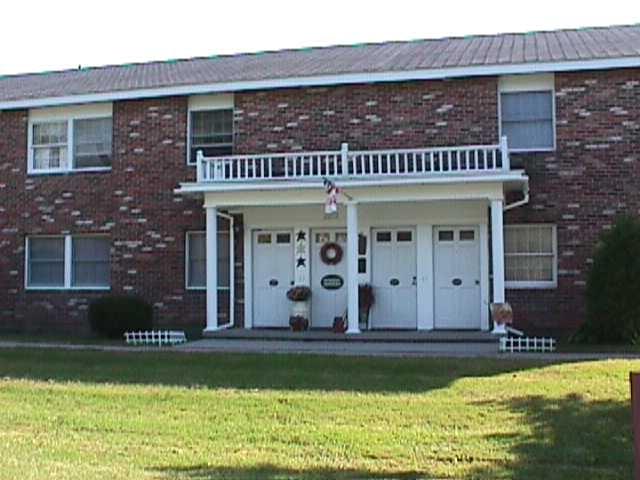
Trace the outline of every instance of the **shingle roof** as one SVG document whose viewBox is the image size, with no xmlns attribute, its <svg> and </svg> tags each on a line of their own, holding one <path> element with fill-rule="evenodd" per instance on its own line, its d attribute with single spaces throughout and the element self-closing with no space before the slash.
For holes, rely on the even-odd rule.
<svg viewBox="0 0 640 480">
<path fill-rule="evenodd" d="M 505 66 L 509 65 L 640 57 L 640 25 L 631 25 L 555 31 L 476 36 L 302 49 L 134 64 L 0 77 L 0 102 L 8 102 L 145 89 L 306 77 L 352 74 L 369 74 L 423 70 L 441 70 L 460 67 Z"/>
</svg>

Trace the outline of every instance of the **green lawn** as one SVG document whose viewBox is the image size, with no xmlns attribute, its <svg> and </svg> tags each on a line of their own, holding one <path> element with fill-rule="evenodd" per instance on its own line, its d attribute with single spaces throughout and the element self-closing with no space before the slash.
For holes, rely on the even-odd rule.
<svg viewBox="0 0 640 480">
<path fill-rule="evenodd" d="M 609 361 L 556 364 L 502 359 L 487 360 L 379 359 L 302 356 L 213 355 L 158 353 L 121 354 L 94 352 L 19 350 L 0 350 L 0 478 L 33 479 L 215 478 L 252 479 L 434 478 L 593 479 L 630 479 L 632 466 L 628 380 L 629 370 L 640 370 L 640 361 Z"/>
</svg>

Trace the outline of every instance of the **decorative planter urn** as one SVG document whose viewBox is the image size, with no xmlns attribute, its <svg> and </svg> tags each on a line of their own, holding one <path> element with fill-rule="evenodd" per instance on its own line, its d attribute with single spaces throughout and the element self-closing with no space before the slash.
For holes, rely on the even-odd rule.
<svg viewBox="0 0 640 480">
<path fill-rule="evenodd" d="M 513 323 L 513 312 L 512 308 L 510 304 L 505 302 L 506 303 L 491 303 L 491 314 L 494 325 L 492 333 L 500 335 L 504 335 L 507 334 L 506 326 Z"/>
<path fill-rule="evenodd" d="M 305 286 L 297 286 L 290 289 L 287 293 L 287 298 L 292 302 L 290 312 L 289 323 L 293 331 L 302 331 L 308 329 L 310 322 L 310 301 L 311 291 L 309 287 Z"/>
<path fill-rule="evenodd" d="M 291 302 L 291 306 L 290 313 L 291 317 L 302 317 L 308 320 L 310 316 L 310 300 L 305 300 L 303 301 L 295 301 Z"/>
</svg>

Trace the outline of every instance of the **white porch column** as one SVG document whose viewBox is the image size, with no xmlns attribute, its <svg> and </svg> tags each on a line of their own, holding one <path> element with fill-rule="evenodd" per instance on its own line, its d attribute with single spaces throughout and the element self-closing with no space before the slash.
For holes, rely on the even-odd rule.
<svg viewBox="0 0 640 480">
<path fill-rule="evenodd" d="M 355 334 L 360 333 L 359 326 L 359 301 L 358 260 L 358 237 L 359 233 L 358 226 L 358 208 L 356 203 L 352 202 L 347 202 L 347 281 L 348 303 L 348 323 L 347 334 Z"/>
<path fill-rule="evenodd" d="M 217 260 L 217 250 L 218 230 L 217 226 L 218 216 L 216 207 L 206 207 L 206 304 L 206 326 L 205 331 L 213 331 L 218 330 L 218 296 L 217 287 L 218 283 Z"/>
<path fill-rule="evenodd" d="M 504 242 L 503 215 L 503 200 L 491 200 L 491 234 L 492 256 L 493 284 L 493 304 L 501 304 L 505 302 Z M 494 323 L 493 333 L 506 333 L 503 325 L 497 325 Z"/>
</svg>

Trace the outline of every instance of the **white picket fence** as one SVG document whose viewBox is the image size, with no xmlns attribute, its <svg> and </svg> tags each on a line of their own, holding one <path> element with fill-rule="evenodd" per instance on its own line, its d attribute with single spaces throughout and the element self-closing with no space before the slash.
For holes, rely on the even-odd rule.
<svg viewBox="0 0 640 480">
<path fill-rule="evenodd" d="M 531 352 L 554 352 L 556 348 L 556 340 L 548 337 L 501 337 L 500 342 L 499 350 L 504 353 Z"/>
<path fill-rule="evenodd" d="M 187 342 L 186 341 L 186 336 L 184 331 L 172 331 L 167 330 L 163 331 L 148 331 L 126 332 L 124 334 L 126 344 L 137 345 L 155 345 L 159 346 L 166 345 L 173 345 Z"/>
</svg>

